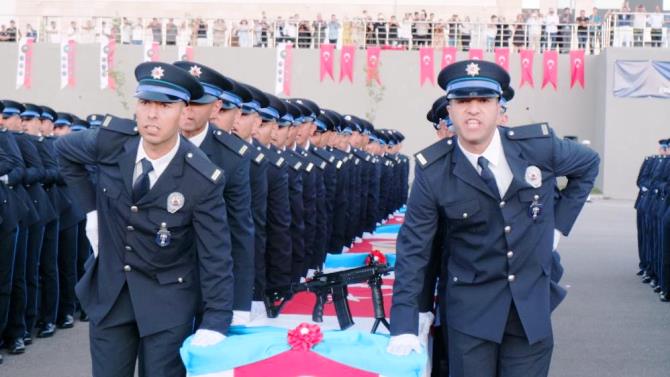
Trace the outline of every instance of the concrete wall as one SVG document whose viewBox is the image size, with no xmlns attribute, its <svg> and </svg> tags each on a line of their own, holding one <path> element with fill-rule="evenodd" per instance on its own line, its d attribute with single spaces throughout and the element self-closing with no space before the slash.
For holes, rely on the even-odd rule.
<svg viewBox="0 0 670 377">
<path fill-rule="evenodd" d="M 618 99 L 611 95 L 613 60 L 624 58 L 649 58 L 670 60 L 670 50 L 609 50 L 606 54 L 586 57 L 586 88 L 569 89 L 569 63 L 567 55 L 559 58 L 559 90 L 541 89 L 542 55 L 535 55 L 535 88 L 518 88 L 520 77 L 519 56 L 511 56 L 512 83 L 518 93 L 510 105 L 510 124 L 515 125 L 546 121 L 561 135 L 573 135 L 593 141 L 593 147 L 603 156 L 604 168 L 598 185 L 608 197 L 631 198 L 635 195 L 635 179 L 640 162 L 645 154 L 653 153 L 656 139 L 670 136 L 670 130 L 666 127 L 670 114 L 667 101 L 648 99 Z M 365 51 L 357 51 L 354 82 L 319 81 L 319 65 L 318 50 L 294 50 L 293 95 L 311 98 L 324 107 L 373 119 L 376 126 L 401 130 L 407 137 L 404 153 L 412 154 L 435 141 L 434 131 L 424 116 L 434 100 L 443 93 L 438 87 L 427 84 L 422 88 L 419 84 L 419 52 L 382 51 L 380 73 L 384 85 L 379 102 L 373 100 L 365 83 Z M 33 88 L 15 90 L 17 47 L 11 44 L 0 44 L 0 97 L 49 105 L 60 111 L 68 111 L 80 115 L 92 113 L 109 113 L 130 116 L 134 100 L 132 96 L 135 88 L 134 67 L 141 61 L 143 53 L 141 46 L 118 46 L 117 51 L 117 72 L 122 81 L 117 91 L 99 89 L 98 69 L 99 47 L 95 45 L 77 45 L 76 88 L 59 89 L 59 49 L 57 45 L 37 44 L 34 53 Z M 217 48 L 195 48 L 195 59 L 218 70 L 225 74 L 268 91 L 274 90 L 275 51 L 271 49 Z M 160 60 L 173 62 L 177 55 L 176 48 L 163 48 Z M 439 70 L 439 52 L 436 56 L 436 76 Z M 339 56 L 335 66 L 335 75 L 338 80 Z M 493 60 L 488 53 L 484 59 Z M 461 54 L 458 59 L 464 59 L 467 55 Z"/>
</svg>

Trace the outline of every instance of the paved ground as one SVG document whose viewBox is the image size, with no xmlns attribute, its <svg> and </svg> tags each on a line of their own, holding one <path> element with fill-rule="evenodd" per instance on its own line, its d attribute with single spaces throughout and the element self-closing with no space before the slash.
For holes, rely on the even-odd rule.
<svg viewBox="0 0 670 377">
<path fill-rule="evenodd" d="M 660 303 L 649 287 L 641 284 L 636 276 L 636 250 L 634 213 L 631 201 L 597 201 L 587 206 L 570 237 L 562 240 L 559 247 L 566 271 L 562 284 L 568 288 L 569 294 L 554 316 L 555 341 L 556 345 L 550 377 L 606 376 L 611 377 L 666 377 L 670 375 L 670 303 Z M 78 323 L 74 329 L 61 331 L 52 339 L 36 341 L 22 357 L 5 355 L 5 364 L 0 367 L 0 377 L 68 377 L 91 376 L 86 325 Z"/>
</svg>

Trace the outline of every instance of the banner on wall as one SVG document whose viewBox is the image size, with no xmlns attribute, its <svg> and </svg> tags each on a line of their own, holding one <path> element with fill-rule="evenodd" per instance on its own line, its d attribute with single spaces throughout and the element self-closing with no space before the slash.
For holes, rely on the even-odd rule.
<svg viewBox="0 0 670 377">
<path fill-rule="evenodd" d="M 614 72 L 613 95 L 617 97 L 632 98 L 653 98 L 670 99 L 670 61 L 643 61 L 617 60 L 614 64 Z"/>
<path fill-rule="evenodd" d="M 343 45 L 340 58 L 340 76 L 339 81 L 342 82 L 345 77 L 348 78 L 351 83 L 353 83 L 353 72 L 355 52 L 355 46 L 351 45 Z"/>
<path fill-rule="evenodd" d="M 335 45 L 331 44 L 321 44 L 320 49 L 320 80 L 322 83 L 326 76 L 329 76 L 331 80 L 334 80 L 333 72 L 334 66 L 334 53 Z"/>
<path fill-rule="evenodd" d="M 435 80 L 434 59 L 434 49 L 431 47 L 423 47 L 419 49 L 420 63 L 420 85 L 423 86 L 426 81 L 434 85 Z"/>
<path fill-rule="evenodd" d="M 276 54 L 276 67 L 275 94 L 290 96 L 291 94 L 291 85 L 292 47 L 292 43 L 281 43 L 277 45 Z"/>
<path fill-rule="evenodd" d="M 115 38 L 109 38 L 105 37 L 100 46 L 100 89 L 116 89 L 116 84 L 113 76 L 111 73 L 114 68 L 114 62 L 116 46 Z"/>
<path fill-rule="evenodd" d="M 23 87 L 27 89 L 31 88 L 32 78 L 32 60 L 34 41 L 30 38 L 22 38 L 18 44 L 17 74 L 16 77 L 16 89 Z"/>
</svg>

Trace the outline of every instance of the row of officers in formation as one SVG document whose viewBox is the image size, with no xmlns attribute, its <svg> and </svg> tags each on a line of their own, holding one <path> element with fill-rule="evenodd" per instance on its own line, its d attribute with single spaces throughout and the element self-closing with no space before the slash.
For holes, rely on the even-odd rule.
<svg viewBox="0 0 670 377">
<path fill-rule="evenodd" d="M 199 300 L 196 321 L 189 329 L 208 328 L 225 335 L 225 320 L 208 321 L 207 311 L 232 303 L 232 324 L 244 324 L 265 313 L 264 294 L 267 287 L 287 285 L 322 269 L 327 253 L 341 253 L 366 232 L 371 232 L 407 201 L 409 159 L 400 153 L 404 137 L 399 131 L 375 128 L 368 120 L 326 109 L 307 99 L 282 99 L 230 78 L 209 67 L 193 62 L 161 63 L 144 63 L 136 68 L 138 105 L 134 120 L 94 114 L 85 119 L 44 106 L 3 100 L 0 142 L 0 334 L 10 354 L 23 354 L 34 333 L 40 338 L 52 336 L 57 328 L 72 328 L 79 298 L 82 319 L 91 318 L 91 347 L 95 375 L 122 375 L 103 348 L 96 359 L 94 335 L 99 328 L 116 327 L 123 317 L 132 317 L 141 337 L 159 333 L 171 324 L 181 324 L 179 311 L 150 304 L 159 296 L 188 313 L 192 301 Z M 155 349 L 171 348 L 164 372 L 150 372 L 165 376 L 183 372 L 176 347 L 180 342 L 159 341 Z M 128 276 L 119 293 L 112 276 L 115 264 L 104 260 L 120 251 L 122 273 Z M 156 157 L 153 147 L 165 145 L 171 122 L 178 124 L 176 142 L 163 157 Z M 197 207 L 209 185 L 216 188 L 224 206 Z M 134 272 L 165 288 L 158 293 L 131 281 Z M 208 255 L 212 243 L 223 247 L 231 265 L 219 265 L 220 256 Z M 183 171 L 189 166 L 207 177 L 203 183 Z M 233 279 L 215 282 L 209 275 L 220 273 Z M 200 278 L 200 292 L 190 292 L 195 279 Z M 187 164 L 171 163 L 183 153 Z M 170 111 L 178 102 L 187 104 L 178 112 Z M 122 235 L 106 223 L 121 224 Z M 94 285 L 97 297 L 91 300 L 90 287 Z M 221 293 L 227 297 L 221 302 L 213 302 Z M 123 343 L 112 335 L 111 345 Z M 127 161 L 118 154 L 129 151 Z M 87 155 L 94 148 L 105 149 Z M 136 217 L 144 211 L 148 217 Z"/>
<path fill-rule="evenodd" d="M 668 184 L 668 177 L 670 173 L 670 165 L 668 156 L 670 152 L 670 139 L 659 140 L 658 153 L 645 158 L 640 168 L 637 180 L 639 191 L 635 206 L 637 217 L 639 268 L 637 275 L 641 277 L 643 283 L 649 284 L 653 291 L 659 295 L 660 300 L 666 302 L 670 301 L 670 219 L 669 202 L 670 188 Z"/>
</svg>

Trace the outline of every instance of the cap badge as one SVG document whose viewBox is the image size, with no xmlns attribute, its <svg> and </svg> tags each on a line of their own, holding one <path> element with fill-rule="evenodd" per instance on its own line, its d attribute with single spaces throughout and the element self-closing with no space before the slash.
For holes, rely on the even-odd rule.
<svg viewBox="0 0 670 377">
<path fill-rule="evenodd" d="M 193 76 L 197 78 L 198 78 L 201 76 L 202 72 L 201 67 L 197 66 L 198 65 L 194 65 L 190 67 L 189 73 Z"/>
<path fill-rule="evenodd" d="M 466 69 L 466 73 L 470 76 L 475 77 L 473 76 L 478 76 L 480 72 L 480 68 L 478 64 L 476 63 L 471 63 L 467 65 Z"/>
<path fill-rule="evenodd" d="M 153 79 L 160 80 L 164 75 L 164 71 L 162 67 L 158 66 L 157 66 L 153 68 L 151 72 L 151 75 Z"/>
</svg>

